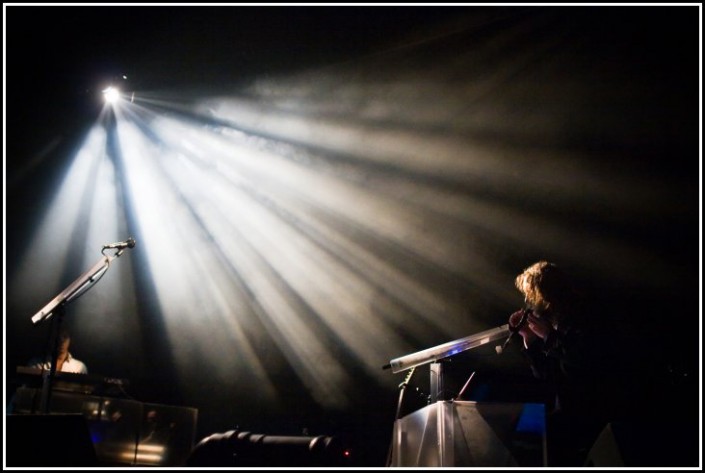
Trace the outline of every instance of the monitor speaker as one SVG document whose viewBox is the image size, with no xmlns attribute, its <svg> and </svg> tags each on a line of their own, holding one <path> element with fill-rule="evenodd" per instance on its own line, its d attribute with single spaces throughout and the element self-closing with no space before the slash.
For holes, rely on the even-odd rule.
<svg viewBox="0 0 705 473">
<path fill-rule="evenodd" d="M 598 436 L 588 454 L 585 466 L 594 467 L 678 467 L 698 466 L 699 444 L 699 435 L 696 421 L 658 420 L 656 421 L 626 421 L 609 423 Z"/>
</svg>

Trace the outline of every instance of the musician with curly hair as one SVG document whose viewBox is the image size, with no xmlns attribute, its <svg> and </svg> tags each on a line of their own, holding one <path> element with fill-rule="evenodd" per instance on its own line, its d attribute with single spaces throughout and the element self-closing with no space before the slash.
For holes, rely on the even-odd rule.
<svg viewBox="0 0 705 473">
<path fill-rule="evenodd" d="M 546 388 L 547 432 L 548 466 L 581 466 L 595 439 L 608 420 L 607 397 L 608 362 L 600 351 L 600 332 L 604 328 L 586 323 L 589 319 L 582 314 L 584 305 L 569 276 L 555 264 L 547 261 L 540 261 L 527 268 L 516 277 L 515 285 L 524 297 L 526 307 L 510 315 L 509 326 L 523 337 L 522 354 L 527 360 L 533 374 Z"/>
</svg>

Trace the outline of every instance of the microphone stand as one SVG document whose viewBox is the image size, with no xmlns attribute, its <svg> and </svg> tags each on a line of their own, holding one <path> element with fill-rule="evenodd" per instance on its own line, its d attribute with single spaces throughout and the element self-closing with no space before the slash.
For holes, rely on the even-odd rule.
<svg viewBox="0 0 705 473">
<path fill-rule="evenodd" d="M 58 359 L 59 345 L 58 341 L 61 327 L 65 313 L 65 305 L 63 302 L 54 310 L 55 316 L 51 323 L 50 332 L 50 366 L 48 371 L 42 370 L 42 385 L 40 401 L 40 412 L 43 414 L 48 414 L 50 410 L 50 400 L 52 387 L 55 376 Z"/>
<path fill-rule="evenodd" d="M 442 401 L 444 388 L 442 362 L 457 354 L 486 344 L 507 336 L 504 346 L 505 348 L 514 334 L 518 332 L 528 318 L 530 310 L 525 309 L 520 322 L 515 328 L 507 324 L 433 347 L 390 360 L 382 369 L 390 369 L 394 373 L 410 370 L 405 380 L 399 385 L 400 392 L 395 421 L 399 418 L 404 391 L 415 369 L 420 366 L 430 363 L 430 391 L 429 402 Z M 388 467 L 392 465 L 393 456 L 392 452 L 395 440 L 393 437 L 388 454 L 387 463 Z M 473 373 L 465 384 L 457 397 L 459 399 L 471 381 L 475 373 Z"/>
<path fill-rule="evenodd" d="M 430 371 L 430 399 L 432 403 L 442 399 L 444 387 L 443 382 L 443 372 L 442 361 L 457 354 L 477 347 L 506 336 L 510 331 L 510 325 L 506 324 L 501 326 L 459 339 L 397 358 L 392 360 L 381 368 L 390 369 L 394 373 L 417 367 L 431 362 Z"/>
<path fill-rule="evenodd" d="M 51 325 L 50 334 L 51 360 L 50 370 L 43 372 L 40 410 L 41 414 L 48 414 L 50 410 L 50 399 L 58 360 L 60 328 L 66 312 L 66 305 L 79 297 L 92 287 L 105 273 L 109 267 L 112 260 L 117 258 L 123 253 L 124 249 L 120 249 L 114 256 L 105 255 L 90 269 L 81 275 L 55 297 L 31 318 L 31 322 L 35 325 L 55 315 Z"/>
</svg>

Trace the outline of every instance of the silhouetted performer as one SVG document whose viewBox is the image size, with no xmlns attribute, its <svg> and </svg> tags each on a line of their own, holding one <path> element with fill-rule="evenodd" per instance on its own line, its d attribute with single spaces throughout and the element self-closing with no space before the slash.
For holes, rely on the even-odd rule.
<svg viewBox="0 0 705 473">
<path fill-rule="evenodd" d="M 64 372 L 84 374 L 88 374 L 87 366 L 81 361 L 72 356 L 69 350 L 71 341 L 70 334 L 63 327 L 59 335 L 59 351 L 57 361 L 57 372 Z M 34 358 L 27 364 L 32 367 L 47 370 L 51 369 L 51 355 L 44 359 L 38 358 Z"/>
<path fill-rule="evenodd" d="M 583 315 L 584 307 L 567 275 L 554 264 L 544 261 L 540 261 L 527 268 L 516 277 L 515 285 L 525 298 L 526 307 L 512 314 L 508 322 L 523 338 L 522 351 L 535 377 L 542 380 L 546 391 L 548 466 L 582 466 L 588 452 L 598 434 L 607 423 L 610 415 L 607 403 L 612 378 L 605 350 L 600 350 L 601 344 L 609 343 L 608 331 L 596 318 L 591 320 Z"/>
</svg>

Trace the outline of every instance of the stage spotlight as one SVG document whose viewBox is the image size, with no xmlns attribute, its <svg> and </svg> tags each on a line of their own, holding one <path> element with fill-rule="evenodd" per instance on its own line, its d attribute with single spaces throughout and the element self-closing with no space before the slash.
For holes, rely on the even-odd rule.
<svg viewBox="0 0 705 473">
<path fill-rule="evenodd" d="M 111 86 L 110 86 L 103 90 L 103 94 L 105 99 L 107 103 L 114 103 L 119 99 L 120 95 L 120 94 L 119 90 Z"/>
<path fill-rule="evenodd" d="M 343 448 L 342 442 L 337 437 L 319 436 L 273 436 L 233 430 L 223 433 L 212 434 L 200 441 L 192 451 L 186 466 L 209 467 L 331 467 L 343 467 L 349 460 L 349 451 Z"/>
</svg>

